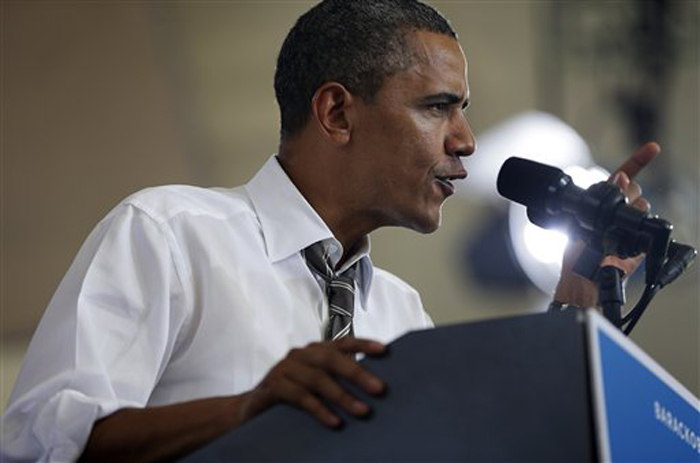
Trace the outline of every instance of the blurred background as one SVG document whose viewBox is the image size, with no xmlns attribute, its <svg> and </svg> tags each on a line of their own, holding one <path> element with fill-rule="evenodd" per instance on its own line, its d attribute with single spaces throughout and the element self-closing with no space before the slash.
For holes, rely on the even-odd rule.
<svg viewBox="0 0 700 463">
<path fill-rule="evenodd" d="M 278 147 L 278 117 L 272 84 L 276 54 L 293 21 L 315 2 L 287 1 L 1 1 L 2 30 L 0 91 L 2 196 L 1 317 L 1 397 L 3 410 L 31 335 L 60 280 L 92 227 L 122 198 L 139 189 L 157 184 L 182 183 L 209 186 L 233 186 L 246 182 Z M 675 225 L 674 238 L 698 247 L 699 237 L 700 76 L 698 27 L 700 3 L 696 1 L 561 2 L 543 1 L 431 1 L 452 21 L 468 57 L 472 105 L 467 113 L 481 147 L 465 164 L 471 175 L 444 207 L 443 228 L 428 237 L 400 229 L 383 229 L 373 235 L 373 261 L 416 286 L 437 325 L 543 311 L 551 298 L 553 257 L 529 259 L 515 244 L 519 238 L 508 203 L 495 195 L 494 180 L 501 163 L 510 155 L 539 157 L 562 167 L 578 164 L 612 170 L 645 141 L 658 140 L 664 152 L 639 178 L 656 212 Z M 697 265 L 657 297 L 630 337 L 697 396 L 700 392 L 700 284 Z M 633 278 L 627 288 L 628 308 L 641 294 L 640 278 Z"/>
</svg>

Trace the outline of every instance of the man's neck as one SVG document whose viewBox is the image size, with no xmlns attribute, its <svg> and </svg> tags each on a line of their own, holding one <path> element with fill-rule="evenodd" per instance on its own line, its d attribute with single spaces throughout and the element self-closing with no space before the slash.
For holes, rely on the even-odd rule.
<svg viewBox="0 0 700 463">
<path fill-rule="evenodd" d="M 294 145 L 288 145 L 285 141 L 280 148 L 278 159 L 281 166 L 295 186 L 328 227 L 343 247 L 344 253 L 340 264 L 350 257 L 367 235 L 378 227 L 373 225 L 371 221 L 364 217 L 362 211 L 353 206 L 348 193 L 342 183 L 342 172 L 327 159 L 333 159 L 333 155 L 322 156 L 296 151 Z"/>
</svg>

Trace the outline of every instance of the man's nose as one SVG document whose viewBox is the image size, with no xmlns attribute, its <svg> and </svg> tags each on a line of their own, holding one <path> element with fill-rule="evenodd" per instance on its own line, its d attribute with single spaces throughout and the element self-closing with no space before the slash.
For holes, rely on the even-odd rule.
<svg viewBox="0 0 700 463">
<path fill-rule="evenodd" d="M 448 154 L 460 157 L 469 156 L 475 152 L 476 148 L 476 140 L 467 119 L 462 115 L 459 116 L 455 122 L 445 142 L 445 147 Z"/>
</svg>

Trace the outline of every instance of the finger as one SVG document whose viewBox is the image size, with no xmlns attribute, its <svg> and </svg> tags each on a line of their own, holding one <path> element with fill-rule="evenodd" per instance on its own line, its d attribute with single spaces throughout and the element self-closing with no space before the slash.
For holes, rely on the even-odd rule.
<svg viewBox="0 0 700 463">
<path fill-rule="evenodd" d="M 620 171 L 616 171 L 608 180 L 608 182 L 618 186 L 623 191 L 626 189 L 630 182 L 629 178 L 626 173 Z"/>
<path fill-rule="evenodd" d="M 644 212 L 648 212 L 651 210 L 651 206 L 649 202 L 644 198 L 643 197 L 639 197 L 631 203 L 632 206 L 637 209 Z"/>
<path fill-rule="evenodd" d="M 310 346 L 305 349 L 294 350 L 290 355 L 300 362 L 333 373 L 349 380 L 361 388 L 366 392 L 372 394 L 378 394 L 382 392 L 384 388 L 383 382 L 378 378 L 362 367 L 353 359 L 347 356 L 345 351 L 340 350 L 339 342 L 324 343 Z M 354 343 L 348 341 L 346 344 L 354 345 Z M 354 352 L 358 350 L 350 350 Z"/>
<path fill-rule="evenodd" d="M 640 185 L 636 182 L 632 182 L 627 185 L 627 187 L 623 189 L 623 193 L 627 198 L 629 203 L 632 203 L 639 199 L 642 195 L 642 189 Z"/>
<path fill-rule="evenodd" d="M 319 398 L 300 385 L 292 381 L 284 381 L 278 385 L 277 394 L 280 399 L 306 411 L 316 418 L 326 426 L 333 427 L 340 425 L 341 419 L 327 408 Z"/>
<path fill-rule="evenodd" d="M 386 346 L 379 342 L 371 340 L 351 337 L 346 337 L 334 342 L 338 349 L 345 353 L 363 353 L 371 355 L 377 355 L 385 352 Z"/>
<path fill-rule="evenodd" d="M 626 174 L 623 172 L 618 172 L 611 176 L 608 182 L 616 185 L 620 188 L 627 199 L 629 203 L 633 203 L 641 197 L 643 193 L 641 185 L 636 182 L 630 181 Z"/>
<path fill-rule="evenodd" d="M 289 379 L 301 385 L 305 390 L 313 392 L 316 395 L 324 397 L 330 402 L 339 406 L 351 414 L 358 415 L 364 415 L 370 412 L 370 407 L 340 386 L 336 380 L 322 370 L 304 365 L 300 365 L 292 370 L 288 371 L 287 375 Z"/>
<path fill-rule="evenodd" d="M 623 172 L 627 175 L 629 179 L 632 179 L 661 152 L 660 146 L 654 142 L 650 142 L 645 144 L 641 147 L 614 172 Z"/>
</svg>

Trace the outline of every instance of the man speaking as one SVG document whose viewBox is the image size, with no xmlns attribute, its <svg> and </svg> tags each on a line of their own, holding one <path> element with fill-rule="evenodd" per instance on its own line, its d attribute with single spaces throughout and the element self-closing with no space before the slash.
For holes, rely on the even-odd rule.
<svg viewBox="0 0 700 463">
<path fill-rule="evenodd" d="M 86 241 L 50 303 L 31 344 L 4 418 L 3 455 L 7 460 L 58 461 L 147 461 L 175 459 L 234 429 L 279 402 L 290 402 L 332 428 L 341 421 L 324 403 L 329 402 L 359 417 L 370 409 L 341 386 L 337 378 L 346 379 L 371 395 L 383 392 L 385 384 L 354 361 L 354 354 L 380 355 L 385 344 L 408 331 L 432 326 L 415 290 L 396 277 L 371 265 L 369 233 L 383 226 L 399 226 L 430 234 L 440 226 L 442 204 L 467 175 L 461 159 L 474 153 L 476 144 L 464 113 L 470 97 L 465 56 L 449 23 L 432 8 L 414 0 L 325 0 L 298 19 L 281 47 L 275 77 L 275 90 L 281 113 L 280 149 L 247 184 L 230 190 L 172 186 L 147 189 L 124 200 L 99 223 Z M 658 146 L 649 143 L 634 155 L 615 179 L 634 205 L 648 207 L 631 177 L 657 154 Z M 560 302 L 594 306 L 596 288 L 570 274 L 567 266 L 556 296 Z"/>
</svg>

